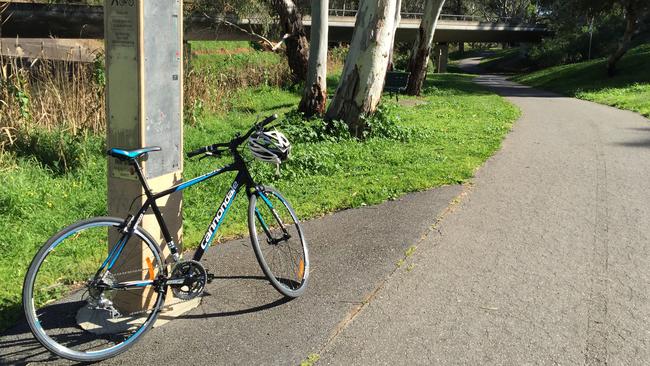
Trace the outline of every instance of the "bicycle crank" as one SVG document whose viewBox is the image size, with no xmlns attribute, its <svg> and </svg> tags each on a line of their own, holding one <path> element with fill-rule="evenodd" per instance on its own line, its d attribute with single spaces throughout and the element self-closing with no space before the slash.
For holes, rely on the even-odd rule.
<svg viewBox="0 0 650 366">
<path fill-rule="evenodd" d="M 191 260 L 193 261 L 188 261 L 177 263 L 172 271 L 171 276 L 166 282 L 172 290 L 174 296 L 182 300 L 190 300 L 200 296 L 203 292 L 208 281 L 208 276 L 204 267 L 199 262 Z"/>
</svg>

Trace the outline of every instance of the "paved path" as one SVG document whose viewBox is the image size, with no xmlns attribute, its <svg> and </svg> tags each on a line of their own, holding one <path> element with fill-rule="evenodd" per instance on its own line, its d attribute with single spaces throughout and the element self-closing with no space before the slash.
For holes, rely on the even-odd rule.
<svg viewBox="0 0 650 366">
<path fill-rule="evenodd" d="M 507 82 L 499 76 L 480 76 L 476 82 L 492 87 L 522 109 L 523 115 L 505 141 L 502 150 L 481 169 L 459 204 L 439 223 L 439 233 L 429 236 L 419 247 L 409 270 L 398 271 L 369 305 L 322 354 L 321 364 L 346 365 L 440 364 L 539 365 L 571 364 L 608 365 L 650 365 L 650 146 L 650 121 L 634 113 L 538 91 Z"/>
</svg>

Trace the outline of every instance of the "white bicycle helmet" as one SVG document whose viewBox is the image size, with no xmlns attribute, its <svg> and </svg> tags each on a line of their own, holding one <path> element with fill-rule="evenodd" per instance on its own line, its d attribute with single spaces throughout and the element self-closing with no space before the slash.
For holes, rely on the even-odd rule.
<svg viewBox="0 0 650 366">
<path fill-rule="evenodd" d="M 262 161 L 278 165 L 282 162 L 288 159 L 291 149 L 291 145 L 285 135 L 278 131 L 260 131 L 252 134 L 248 140 L 248 145 L 254 157 Z"/>
</svg>

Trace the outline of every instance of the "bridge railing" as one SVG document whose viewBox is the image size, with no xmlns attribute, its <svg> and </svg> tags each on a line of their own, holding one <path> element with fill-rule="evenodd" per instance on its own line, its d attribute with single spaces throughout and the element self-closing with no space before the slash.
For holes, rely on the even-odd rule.
<svg viewBox="0 0 650 366">
<path fill-rule="evenodd" d="M 441 14 L 439 18 L 440 20 L 461 21 L 468 21 L 483 22 L 487 21 L 497 23 L 521 23 L 522 19 L 510 17 L 502 17 L 489 19 L 483 16 L 462 14 Z M 329 9 L 329 16 L 344 16 L 355 17 L 357 13 L 357 9 Z M 401 17 L 404 19 L 421 19 L 424 13 L 414 12 L 401 12 Z M 303 14 L 309 14 L 309 8 Z"/>
</svg>

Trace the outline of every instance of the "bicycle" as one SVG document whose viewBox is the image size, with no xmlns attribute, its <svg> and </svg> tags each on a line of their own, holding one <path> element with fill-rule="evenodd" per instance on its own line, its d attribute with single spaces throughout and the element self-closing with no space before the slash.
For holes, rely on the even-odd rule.
<svg viewBox="0 0 650 366">
<path fill-rule="evenodd" d="M 244 187 L 249 198 L 248 223 L 251 242 L 259 265 L 273 287 L 283 295 L 292 298 L 300 296 L 307 286 L 309 275 L 309 261 L 308 250 L 301 225 L 292 207 L 277 190 L 255 183 L 239 148 L 246 142 L 256 158 L 277 163 L 287 158 L 289 148 L 281 151 L 281 157 L 271 155 L 258 142 L 276 134 L 263 130 L 278 117 L 274 115 L 255 125 L 244 135 L 236 135 L 231 141 L 203 147 L 188 153 L 187 157 L 219 157 L 228 152 L 233 159 L 232 163 L 158 193 L 152 193 L 138 161 L 151 152 L 160 151 L 160 147 L 149 147 L 135 150 L 111 149 L 106 154 L 131 164 L 147 198 L 135 215 L 129 215 L 125 218 L 97 217 L 75 223 L 50 238 L 35 256 L 25 277 L 23 289 L 24 312 L 32 332 L 38 341 L 56 355 L 75 361 L 90 362 L 107 359 L 125 351 L 150 329 L 164 305 L 168 289 L 181 301 L 190 300 L 200 296 L 212 277 L 200 263 L 240 190 Z M 156 201 L 229 171 L 236 171 L 237 175 L 216 213 L 191 260 L 182 260 Z M 140 224 L 149 208 L 154 213 L 173 261 L 167 264 L 157 242 Z"/>
</svg>

